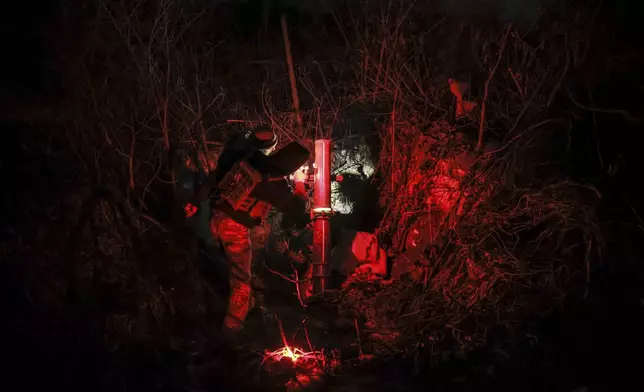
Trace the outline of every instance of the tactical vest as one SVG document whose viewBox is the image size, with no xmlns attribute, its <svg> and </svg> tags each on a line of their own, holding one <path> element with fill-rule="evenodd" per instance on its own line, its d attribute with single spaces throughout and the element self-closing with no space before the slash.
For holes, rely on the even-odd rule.
<svg viewBox="0 0 644 392">
<path fill-rule="evenodd" d="M 215 209 L 231 214 L 230 210 L 226 211 L 228 207 L 232 208 L 233 212 L 232 218 L 243 219 L 239 222 L 248 226 L 252 222 L 254 226 L 263 220 L 266 216 L 271 208 L 271 204 L 251 196 L 251 193 L 262 180 L 262 176 L 260 172 L 253 167 L 245 160 L 241 160 L 236 162 L 233 166 L 224 176 L 217 186 L 219 197 L 219 203 L 215 203 Z M 221 205 L 224 201 L 227 205 Z"/>
<path fill-rule="evenodd" d="M 220 211 L 238 222 L 250 228 L 259 225 L 273 206 L 284 213 L 294 216 L 303 214 L 305 209 L 305 202 L 293 195 L 285 177 L 299 168 L 308 160 L 310 154 L 308 150 L 296 142 L 291 142 L 283 148 L 268 156 L 260 152 L 254 152 L 239 156 L 223 165 L 218 165 L 218 172 L 211 174 L 205 184 L 197 193 L 197 198 L 203 200 L 206 196 L 211 198 L 213 210 Z"/>
</svg>

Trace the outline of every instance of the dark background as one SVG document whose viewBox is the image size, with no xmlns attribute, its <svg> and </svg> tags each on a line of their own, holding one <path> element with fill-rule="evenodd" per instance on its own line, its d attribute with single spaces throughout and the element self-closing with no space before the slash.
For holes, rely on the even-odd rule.
<svg viewBox="0 0 644 392">
<path fill-rule="evenodd" d="M 595 186 L 602 195 L 600 214 L 606 229 L 608 245 L 603 268 L 594 272 L 588 297 L 578 302 L 567 304 L 556 314 L 534 323 L 539 339 L 538 349 L 518 350 L 517 355 L 523 355 L 522 365 L 508 365 L 497 372 L 497 387 L 519 390 L 566 390 L 585 385 L 591 390 L 619 389 L 618 385 L 641 386 L 642 352 L 644 345 L 644 275 L 641 262 L 644 224 L 639 217 L 644 215 L 641 179 L 644 128 L 638 123 L 626 121 L 619 116 L 599 115 L 595 139 L 585 136 L 591 117 L 583 118 L 573 130 L 572 143 L 575 160 L 571 167 L 577 179 Z M 0 44 L 2 63 L 0 74 L 1 135 L 0 144 L 0 180 L 2 184 L 2 237 L 8 236 L 20 227 L 28 227 L 30 206 L 46 203 L 49 195 L 64 191 L 63 179 L 50 176 L 52 171 L 36 153 L 26 153 L 23 147 L 25 134 L 45 131 L 11 116 L 16 108 L 34 103 L 55 103 L 61 93 L 53 65 L 49 33 L 60 5 L 57 1 L 42 2 L 5 2 L 1 5 Z M 50 363 L 38 357 L 38 336 L 65 333 L 66 327 L 42 325 L 40 330 L 27 331 L 9 321 L 26 307 L 16 301 L 25 299 L 12 294 L 20 291 L 6 267 L 12 260 L 2 260 L 0 283 L 3 341 L 16 350 L 0 349 L 5 359 L 2 363 L 11 363 L 17 380 L 41 379 L 44 387 L 54 380 L 74 379 L 79 387 L 99 376 L 100 368 L 84 366 L 79 362 L 69 363 L 70 374 L 50 373 Z M 623 108 L 644 119 L 644 76 L 641 67 L 639 72 L 621 75 L 605 83 L 595 93 L 597 106 Z M 638 36 L 644 36 L 644 6 L 642 1 L 606 1 L 605 11 L 614 15 L 621 29 L 618 33 L 623 40 L 637 43 Z M 94 347 L 88 346 L 76 358 L 91 357 L 100 363 L 101 357 L 92 356 Z M 604 162 L 602 169 L 592 153 L 597 144 L 601 148 Z M 610 176 L 606 168 L 618 164 L 617 174 Z"/>
</svg>

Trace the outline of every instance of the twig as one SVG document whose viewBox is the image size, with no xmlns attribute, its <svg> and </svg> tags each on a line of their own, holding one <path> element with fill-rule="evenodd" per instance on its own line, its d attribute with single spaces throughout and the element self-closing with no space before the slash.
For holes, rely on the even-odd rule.
<svg viewBox="0 0 644 392">
<path fill-rule="evenodd" d="M 289 281 L 289 282 L 297 284 L 298 283 L 297 280 L 295 280 L 286 276 L 283 274 L 279 273 L 279 272 L 272 269 L 265 264 L 265 266 L 269 272 L 270 272 L 280 277 L 285 280 Z"/>
<path fill-rule="evenodd" d="M 130 148 L 129 161 L 129 185 L 131 190 L 134 190 L 135 186 L 134 175 L 133 165 L 134 155 L 134 151 L 136 139 L 136 134 L 132 128 L 132 140 Z"/>
<path fill-rule="evenodd" d="M 301 295 L 300 287 L 300 283 L 297 270 L 294 269 L 296 279 L 294 279 L 290 278 L 279 272 L 274 270 L 269 267 L 264 263 L 265 268 L 270 272 L 282 278 L 283 279 L 295 284 L 297 293 L 298 299 L 300 303 L 303 308 L 306 308 L 307 306 L 303 301 Z"/>
<path fill-rule="evenodd" d="M 348 48 L 351 48 L 351 45 L 344 31 L 343 27 L 338 18 L 336 12 L 332 9 L 331 14 L 346 44 Z"/>
<path fill-rule="evenodd" d="M 285 347 L 290 347 L 286 339 L 282 324 L 282 323 L 278 316 L 276 314 L 276 318 L 280 332 L 280 335 Z"/>
<path fill-rule="evenodd" d="M 166 13 L 164 16 L 165 30 L 166 35 L 165 40 L 166 71 L 165 74 L 165 95 L 162 99 L 161 103 L 163 112 L 161 118 L 162 123 L 163 143 L 165 155 L 165 159 L 166 167 L 170 175 L 170 181 L 172 185 L 172 195 L 176 200 L 176 177 L 171 158 L 170 143 L 170 139 L 168 125 L 168 119 L 170 88 L 170 52 L 168 32 L 168 17 Z"/>
<path fill-rule="evenodd" d="M 380 86 L 380 77 L 382 70 L 382 63 L 384 55 L 386 44 L 386 39 L 382 39 L 381 45 L 379 59 L 377 66 L 377 72 L 375 80 L 375 86 L 374 91 L 372 94 L 372 100 L 375 104 L 377 94 Z M 367 73 L 367 66 L 365 63 L 363 71 L 366 76 Z"/>
<path fill-rule="evenodd" d="M 518 80 L 511 68 L 508 68 L 508 71 L 512 78 L 522 99 L 524 98 L 524 93 Z"/>
<path fill-rule="evenodd" d="M 640 215 L 635 208 L 628 197 L 624 195 L 624 199 L 625 199 L 627 204 L 628 204 L 639 223 L 638 228 L 642 231 L 644 232 L 644 222 L 641 217 Z"/>
<path fill-rule="evenodd" d="M 281 14 L 281 26 L 285 48 L 285 52 L 288 68 L 289 79 L 291 88 L 292 101 L 296 124 L 298 128 L 298 134 L 302 137 L 303 126 L 300 111 L 300 104 L 293 64 L 290 42 L 288 33 L 287 22 L 285 14 Z"/>
<path fill-rule="evenodd" d="M 229 119 L 225 121 L 228 123 L 234 123 L 251 124 L 258 124 L 262 122 L 260 121 L 247 120 L 239 119 Z"/>
<path fill-rule="evenodd" d="M 543 76 L 540 82 L 529 99 L 524 105 L 522 109 L 514 123 L 512 127 L 507 134 L 509 136 L 513 134 L 527 110 L 545 82 L 546 79 L 553 67 L 552 64 L 546 71 Z"/>
<path fill-rule="evenodd" d="M 308 331 L 307 324 L 307 320 L 305 317 L 304 322 L 304 327 L 305 335 L 310 351 L 315 351 L 311 343 Z"/>
<path fill-rule="evenodd" d="M 604 171 L 604 162 L 601 150 L 599 134 L 597 128 L 597 113 L 593 111 L 592 116 L 595 141 L 595 145 L 600 165 L 600 169 Z M 587 84 L 587 91 L 591 104 L 594 106 L 595 103 L 592 92 Z"/>
<path fill-rule="evenodd" d="M 202 121 L 203 116 L 203 112 L 208 112 L 210 109 L 216 102 L 220 97 L 224 97 L 224 93 L 219 93 L 216 97 L 212 99 L 204 109 L 202 109 L 202 115 L 196 114 L 196 117 L 192 122 L 188 128 L 191 129 L 199 122 Z M 187 108 L 191 110 L 190 111 L 194 113 L 188 106 Z"/>
<path fill-rule="evenodd" d="M 307 319 L 306 318 L 303 320 L 305 336 L 310 352 L 316 352 L 311 343 L 308 331 L 307 323 Z M 326 356 L 324 355 L 319 355 L 320 356 L 315 356 L 314 358 L 319 365 L 321 363 L 322 367 L 326 367 Z M 324 350 L 320 352 L 323 354 Z"/>
<path fill-rule="evenodd" d="M 165 96 L 163 102 L 163 112 L 162 127 L 164 146 L 166 153 L 168 153 L 170 149 L 169 135 L 168 126 L 168 106 L 169 94 L 170 62 L 168 58 L 167 63 L 166 71 L 165 92 Z M 167 52 L 169 55 L 169 48 Z"/>
<path fill-rule="evenodd" d="M 590 282 L 590 256 L 592 248 L 592 239 L 589 239 L 588 242 L 586 250 L 585 260 L 586 272 L 586 285 L 584 293 L 584 298 L 588 297 Z"/>
<path fill-rule="evenodd" d="M 552 91 L 547 102 L 546 107 L 549 108 L 554 100 L 556 94 L 561 87 L 563 81 L 568 72 L 570 65 L 570 56 L 568 48 L 568 42 L 567 37 L 565 41 L 566 59 L 565 66 L 563 71 L 556 83 L 555 87 Z"/>
<path fill-rule="evenodd" d="M 204 126 L 202 118 L 203 117 L 202 112 L 201 102 L 200 97 L 199 82 L 197 79 L 196 86 L 196 90 L 198 110 L 198 124 L 199 124 L 201 140 L 204 152 L 206 164 L 207 167 L 203 169 L 206 173 L 210 173 L 212 168 L 210 160 L 207 142 L 206 132 Z"/>
<path fill-rule="evenodd" d="M 359 356 L 361 360 L 364 356 L 362 349 L 362 345 L 361 341 L 360 332 L 357 320 L 354 316 L 354 323 L 356 331 L 358 341 L 359 345 Z"/>
<path fill-rule="evenodd" d="M 617 114 L 621 115 L 625 117 L 630 121 L 637 122 L 638 120 L 631 116 L 629 112 L 625 110 L 617 109 L 610 109 L 590 107 L 581 104 L 573 97 L 571 93 L 566 86 L 565 89 L 569 98 L 574 105 L 585 111 L 598 112 L 610 114 Z"/>
<path fill-rule="evenodd" d="M 296 287 L 298 299 L 302 307 L 305 308 L 308 306 L 303 302 L 300 289 L 299 277 L 297 269 L 294 269 L 294 271 L 296 279 Z"/>
<path fill-rule="evenodd" d="M 328 96 L 329 94 L 329 99 L 334 106 L 334 108 L 338 106 L 333 96 L 331 89 L 328 84 L 327 79 L 319 62 L 314 60 L 313 62 L 317 67 L 323 82 L 324 86 L 327 91 Z"/>
<path fill-rule="evenodd" d="M 499 66 L 504 53 L 505 48 L 507 43 L 507 39 L 511 30 L 512 24 L 509 24 L 503 37 L 499 51 L 496 63 L 494 67 L 490 73 L 485 83 L 484 90 L 484 94 L 482 102 L 477 146 L 475 152 L 477 154 L 482 150 L 483 144 L 483 138 L 484 134 L 486 117 L 487 101 L 488 96 L 489 92 L 489 86 Z"/>
<path fill-rule="evenodd" d="M 396 108 L 398 101 L 399 86 L 400 85 L 396 84 L 396 89 L 394 95 L 394 100 L 392 113 L 391 130 L 391 143 L 392 165 L 395 161 L 395 144 L 396 122 Z M 392 193 L 395 189 L 395 176 L 392 176 Z"/>
<path fill-rule="evenodd" d="M 148 215 L 143 213 L 137 212 L 135 213 L 141 218 L 145 219 L 151 223 L 163 232 L 168 234 L 168 231 L 160 222 Z"/>
</svg>

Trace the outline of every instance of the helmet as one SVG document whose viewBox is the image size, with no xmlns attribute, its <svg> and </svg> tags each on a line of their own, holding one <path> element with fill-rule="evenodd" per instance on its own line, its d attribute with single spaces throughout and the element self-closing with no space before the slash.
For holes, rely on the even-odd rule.
<svg viewBox="0 0 644 392">
<path fill-rule="evenodd" d="M 252 147 L 263 152 L 264 154 L 269 155 L 275 148 L 277 146 L 278 140 L 277 134 L 269 127 L 259 127 L 250 131 L 246 134 L 246 138 L 249 140 Z"/>
</svg>

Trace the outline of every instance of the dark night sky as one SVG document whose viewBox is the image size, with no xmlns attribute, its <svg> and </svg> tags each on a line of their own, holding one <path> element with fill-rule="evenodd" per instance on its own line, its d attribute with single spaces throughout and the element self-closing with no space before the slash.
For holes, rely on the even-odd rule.
<svg viewBox="0 0 644 392">
<path fill-rule="evenodd" d="M 4 69 L 0 74 L 0 91 L 6 94 L 7 90 L 21 95 L 26 94 L 42 94 L 50 89 L 55 78 L 51 71 L 48 32 L 52 26 L 57 5 L 57 1 L 42 1 L 40 2 L 3 2 L 1 13 L 3 17 L 0 26 L 0 45 L 3 53 L 2 60 Z"/>
<path fill-rule="evenodd" d="M 3 2 L 1 11 L 2 19 L 0 25 L 0 47 L 2 51 L 3 70 L 0 74 L 0 96 L 6 95 L 8 91 L 22 95 L 26 93 L 41 94 L 55 87 L 55 74 L 51 71 L 50 60 L 50 49 L 48 31 L 52 28 L 61 0 L 42 0 L 35 2 L 23 2 L 17 1 Z M 612 0 L 603 2 L 615 11 L 625 35 L 634 38 L 642 33 L 644 13 L 644 0 Z M 496 4 L 494 8 L 501 16 L 518 17 L 532 14 L 540 0 L 504 0 L 492 3 Z M 442 0 L 445 10 L 449 12 L 476 7 L 467 7 L 463 4 L 480 3 L 474 0 Z"/>
<path fill-rule="evenodd" d="M 3 17 L 0 23 L 0 47 L 2 55 L 2 72 L 0 72 L 0 105 L 4 105 L 2 113 L 15 102 L 25 103 L 34 102 L 55 102 L 62 92 L 57 87 L 57 81 L 50 42 L 50 32 L 54 27 L 59 5 L 64 1 L 79 2 L 75 0 L 45 0 L 38 2 L 4 2 L 0 13 Z M 619 22 L 621 37 L 638 44 L 639 36 L 643 36 L 644 0 L 613 0 L 604 2 L 607 10 L 612 11 Z M 627 76 L 633 81 L 627 96 L 623 94 L 616 95 L 610 85 L 601 93 L 604 97 L 601 104 L 607 107 L 624 107 L 634 111 L 633 102 L 642 102 L 637 98 L 644 94 L 644 77 L 640 74 Z M 613 131 L 606 135 L 607 149 L 616 147 L 637 158 L 638 144 L 634 141 L 643 138 L 631 132 L 626 133 L 622 136 L 616 137 Z M 522 0 L 511 4 L 504 0 L 499 2 L 496 8 L 501 14 L 516 15 L 530 12 L 537 0 Z M 446 10 L 458 9 L 457 5 L 475 1 L 473 0 L 442 0 Z M 628 138 L 628 143 L 621 142 Z M 517 11 L 522 7 L 523 11 Z"/>
</svg>

